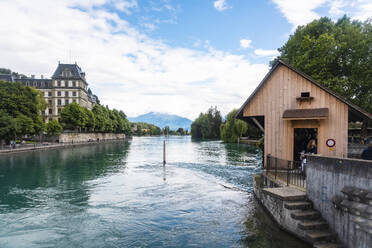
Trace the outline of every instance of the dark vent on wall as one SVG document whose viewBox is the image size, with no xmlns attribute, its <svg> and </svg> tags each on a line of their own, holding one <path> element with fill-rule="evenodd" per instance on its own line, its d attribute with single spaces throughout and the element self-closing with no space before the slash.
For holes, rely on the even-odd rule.
<svg viewBox="0 0 372 248">
<path fill-rule="evenodd" d="M 310 92 L 302 92 L 301 95 L 301 97 L 310 97 Z"/>
</svg>

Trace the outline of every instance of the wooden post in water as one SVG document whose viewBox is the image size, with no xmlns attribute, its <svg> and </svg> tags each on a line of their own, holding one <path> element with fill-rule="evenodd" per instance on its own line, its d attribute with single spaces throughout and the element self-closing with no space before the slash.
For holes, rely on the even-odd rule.
<svg viewBox="0 0 372 248">
<path fill-rule="evenodd" d="M 167 164 L 166 163 L 166 144 L 164 139 L 163 144 L 163 165 Z"/>
</svg>

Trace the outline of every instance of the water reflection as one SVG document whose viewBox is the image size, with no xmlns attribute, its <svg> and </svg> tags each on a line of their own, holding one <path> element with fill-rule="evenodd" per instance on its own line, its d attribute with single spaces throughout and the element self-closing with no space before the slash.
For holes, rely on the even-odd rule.
<svg viewBox="0 0 372 248">
<path fill-rule="evenodd" d="M 249 211 L 246 218 L 244 222 L 245 227 L 245 231 L 242 239 L 242 243 L 247 247 L 252 248 L 261 248 L 265 247 L 276 248 L 283 248 L 281 247 L 290 248 L 311 248 L 312 246 L 304 243 L 301 241 L 293 237 L 290 237 L 289 234 L 280 229 L 278 225 L 273 221 L 269 215 L 255 199 L 251 198 L 249 202 Z"/>
<path fill-rule="evenodd" d="M 43 204 L 46 192 L 51 192 L 56 200 L 63 199 L 71 199 L 70 203 L 82 205 L 86 204 L 89 197 L 89 192 L 84 182 L 104 175 L 108 173 L 114 173 L 126 166 L 125 160 L 129 147 L 129 142 L 123 143 L 115 143 L 80 147 L 76 148 L 59 149 L 46 151 L 39 151 L 26 153 L 16 154 L 9 156 L 0 156 L 0 211 L 5 208 L 13 209 L 34 207 Z"/>
</svg>

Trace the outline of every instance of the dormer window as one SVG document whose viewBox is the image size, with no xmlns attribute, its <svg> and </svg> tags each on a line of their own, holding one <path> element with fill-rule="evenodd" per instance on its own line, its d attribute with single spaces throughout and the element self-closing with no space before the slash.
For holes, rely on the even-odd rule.
<svg viewBox="0 0 372 248">
<path fill-rule="evenodd" d="M 63 70 L 65 71 L 62 71 L 62 76 L 65 77 L 71 77 L 71 71 L 67 70 Z"/>
</svg>

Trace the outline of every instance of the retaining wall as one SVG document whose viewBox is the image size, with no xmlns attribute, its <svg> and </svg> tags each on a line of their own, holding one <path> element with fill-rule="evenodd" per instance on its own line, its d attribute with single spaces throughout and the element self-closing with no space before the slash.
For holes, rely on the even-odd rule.
<svg viewBox="0 0 372 248">
<path fill-rule="evenodd" d="M 77 142 L 75 143 L 82 142 L 97 141 L 114 140 L 121 139 L 125 139 L 125 134 L 121 133 L 63 133 L 59 135 L 58 139 L 60 143 L 66 143 Z"/>
<path fill-rule="evenodd" d="M 306 168 L 307 196 L 313 203 L 315 208 L 321 213 L 323 218 L 327 220 L 332 230 L 337 233 L 338 237 L 345 246 L 356 248 L 368 247 L 372 244 L 372 161 L 361 160 L 357 159 L 343 159 L 313 155 L 308 157 L 308 162 Z M 349 192 L 357 192 L 355 194 Z M 371 197 L 370 201 L 368 197 Z"/>
</svg>

